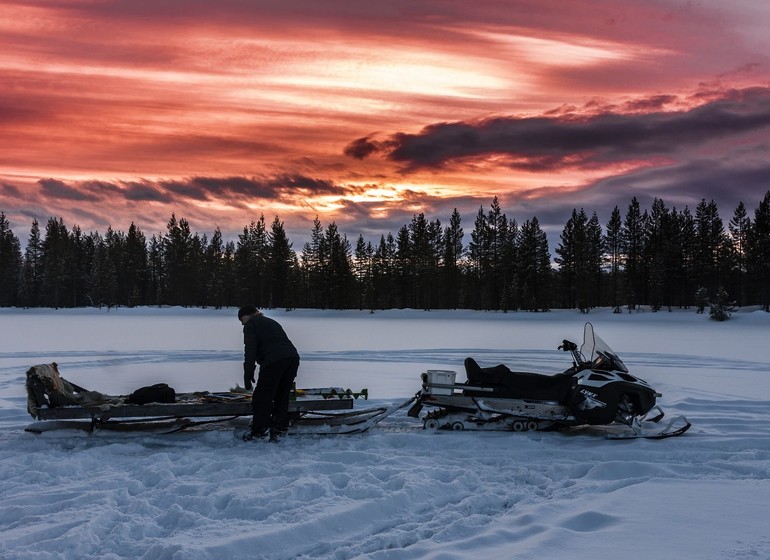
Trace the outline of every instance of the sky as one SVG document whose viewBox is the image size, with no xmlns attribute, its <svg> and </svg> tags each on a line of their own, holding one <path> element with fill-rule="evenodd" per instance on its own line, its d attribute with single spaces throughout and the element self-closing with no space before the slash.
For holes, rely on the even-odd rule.
<svg viewBox="0 0 770 560">
<path fill-rule="evenodd" d="M 480 206 L 487 209 L 496 195 L 505 214 L 521 223 L 535 216 L 549 234 L 558 236 L 573 208 L 596 211 L 603 226 L 615 205 L 624 213 L 634 195 L 645 208 L 658 196 L 670 207 L 694 209 L 700 199 L 716 200 L 725 224 L 741 200 L 752 213 L 770 186 L 770 5 L 763 0 L 623 0 L 474 0 L 332 1 L 304 0 L 128 0 L 124 1 L 4 0 L 0 12 L 0 207 L 17 236 L 25 240 L 33 219 L 59 218 L 86 231 L 127 230 L 132 221 L 148 235 L 163 232 L 172 213 L 189 221 L 193 231 L 210 234 L 217 226 L 231 239 L 253 220 L 281 218 L 298 251 L 317 216 L 325 226 L 333 221 L 353 242 L 360 234 L 373 241 L 409 222 L 419 212 L 446 225 L 454 208 L 460 211 L 467 237 Z"/>
</svg>

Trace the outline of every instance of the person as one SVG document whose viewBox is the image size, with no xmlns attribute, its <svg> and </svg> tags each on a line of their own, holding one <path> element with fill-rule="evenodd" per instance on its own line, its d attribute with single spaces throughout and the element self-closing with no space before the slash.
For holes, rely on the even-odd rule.
<svg viewBox="0 0 770 560">
<path fill-rule="evenodd" d="M 243 440 L 264 439 L 268 438 L 272 441 L 277 441 L 288 430 L 288 409 L 291 391 L 300 363 L 300 357 L 295 347 L 277 321 L 267 317 L 254 306 L 249 305 L 239 308 L 238 318 L 243 326 L 244 344 L 244 385 L 247 390 L 251 390 L 254 383 L 252 401 L 253 417 L 250 431 L 243 436 Z M 257 363 L 259 367 L 259 372 L 255 383 L 254 377 Z"/>
</svg>

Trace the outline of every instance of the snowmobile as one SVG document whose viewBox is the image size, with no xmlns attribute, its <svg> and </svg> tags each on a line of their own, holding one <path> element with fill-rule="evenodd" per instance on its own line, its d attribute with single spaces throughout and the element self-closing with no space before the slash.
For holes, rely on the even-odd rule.
<svg viewBox="0 0 770 560">
<path fill-rule="evenodd" d="M 425 429 L 542 431 L 582 426 L 607 426 L 603 430 L 608 438 L 664 438 L 680 435 L 692 426 L 685 416 L 679 416 L 661 425 L 664 414 L 655 401 L 661 395 L 645 381 L 631 374 L 620 358 L 595 332 L 591 323 L 586 323 L 582 346 L 564 339 L 558 349 L 571 354 L 573 365 L 561 373 L 553 375 L 539 373 L 512 371 L 504 365 L 481 368 L 473 358 L 467 358 L 464 363 L 467 383 L 456 383 L 456 372 L 447 370 L 429 370 L 421 375 L 422 387 L 407 415 L 417 419 L 425 406 L 432 409 L 422 418 Z"/>
</svg>

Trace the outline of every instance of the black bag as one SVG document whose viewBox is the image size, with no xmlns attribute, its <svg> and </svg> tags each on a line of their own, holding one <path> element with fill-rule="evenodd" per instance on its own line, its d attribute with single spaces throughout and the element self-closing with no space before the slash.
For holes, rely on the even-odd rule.
<svg viewBox="0 0 770 560">
<path fill-rule="evenodd" d="M 174 403 L 176 395 L 175 390 L 171 387 L 164 383 L 160 383 L 153 385 L 140 388 L 133 392 L 126 400 L 127 403 L 132 404 L 142 405 L 150 403 Z"/>
</svg>

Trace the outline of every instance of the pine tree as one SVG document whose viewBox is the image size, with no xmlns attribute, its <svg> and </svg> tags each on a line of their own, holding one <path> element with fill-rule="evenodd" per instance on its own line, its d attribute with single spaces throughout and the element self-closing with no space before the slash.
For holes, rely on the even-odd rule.
<svg viewBox="0 0 770 560">
<path fill-rule="evenodd" d="M 49 218 L 46 227 L 46 234 L 41 246 L 41 288 L 45 304 L 55 308 L 65 305 L 71 305 L 72 299 L 70 294 L 71 280 L 74 274 L 72 254 L 68 229 L 61 218 Z"/>
<path fill-rule="evenodd" d="M 653 311 L 659 311 L 664 304 L 667 281 L 666 258 L 671 233 L 668 224 L 671 214 L 662 199 L 655 198 L 652 205 L 650 215 L 645 225 L 644 240 L 644 259 L 648 263 L 647 270 L 648 274 L 647 281 L 649 298 L 648 302 Z"/>
<path fill-rule="evenodd" d="M 143 232 L 132 222 L 125 237 L 121 270 L 124 293 L 121 300 L 129 307 L 142 304 L 146 301 L 146 294 L 148 258 L 146 238 Z"/>
<path fill-rule="evenodd" d="M 586 283 L 584 287 L 585 299 L 585 304 L 589 307 L 599 307 L 601 304 L 602 288 L 603 281 L 602 272 L 602 263 L 604 258 L 602 229 L 599 220 L 598 215 L 594 212 L 586 225 L 586 243 L 584 255 L 583 276 Z"/>
<path fill-rule="evenodd" d="M 720 254 L 726 240 L 723 223 L 720 217 L 716 203 L 712 200 L 708 203 L 703 198 L 696 208 L 695 219 L 695 239 L 696 243 L 695 260 L 695 269 L 696 281 L 711 292 L 715 292 L 720 284 Z"/>
<path fill-rule="evenodd" d="M 507 229 L 504 233 L 504 238 L 500 260 L 501 280 L 501 288 L 502 295 L 501 306 L 504 311 L 517 309 L 520 307 L 516 297 L 516 291 L 519 269 L 518 265 L 519 261 L 519 253 L 517 243 L 517 238 L 519 229 L 517 221 L 513 218 L 507 221 Z"/>
<path fill-rule="evenodd" d="M 731 279 L 731 285 L 733 285 L 736 293 L 738 294 L 737 301 L 738 306 L 744 305 L 746 298 L 747 281 L 749 240 L 751 235 L 752 224 L 744 204 L 741 200 L 736 208 L 728 226 L 732 248 L 735 256 L 735 266 L 732 272 Z"/>
<path fill-rule="evenodd" d="M 714 301 L 710 305 L 710 317 L 715 320 L 720 321 L 728 320 L 731 316 L 735 309 L 734 303 L 730 301 L 729 296 L 723 287 L 719 286 L 716 293 Z"/>
<path fill-rule="evenodd" d="M 577 281 L 581 244 L 585 239 L 585 221 L 580 219 L 577 210 L 573 209 L 571 216 L 565 224 L 560 235 L 560 244 L 555 248 L 556 256 L 554 260 L 559 266 L 559 276 L 562 286 L 560 302 L 568 309 L 573 309 L 577 306 L 578 295 Z M 580 212 L 584 218 L 585 213 Z"/>
<path fill-rule="evenodd" d="M 678 270 L 678 298 L 682 307 L 689 308 L 694 302 L 697 286 L 695 279 L 696 242 L 695 223 L 694 219 L 687 205 L 684 210 L 677 215 L 676 227 L 679 234 L 679 248 L 680 252 L 679 257 L 680 266 Z"/>
<path fill-rule="evenodd" d="M 167 304 L 168 296 L 168 278 L 166 262 L 164 252 L 162 234 L 151 236 L 148 253 L 148 289 L 150 300 L 147 302 L 159 306 Z"/>
<path fill-rule="evenodd" d="M 374 253 L 372 268 L 374 296 L 374 306 L 382 309 L 395 307 L 395 294 L 394 287 L 395 283 L 396 267 L 395 263 L 397 250 L 395 240 L 391 232 L 387 236 L 381 235 L 379 243 Z"/>
<path fill-rule="evenodd" d="M 270 301 L 266 293 L 266 263 L 268 259 L 268 240 L 264 215 L 257 221 L 252 221 L 249 226 L 243 229 L 243 233 L 239 235 L 236 247 L 235 262 L 238 288 L 237 292 L 242 305 L 248 302 L 259 307 L 266 307 Z"/>
<path fill-rule="evenodd" d="M 73 261 L 73 274 L 71 279 L 72 285 L 72 305 L 77 307 L 90 305 L 90 277 L 94 262 L 95 248 L 93 236 L 84 234 L 79 226 L 73 226 L 70 235 L 70 244 L 72 249 Z"/>
<path fill-rule="evenodd" d="M 624 275 L 626 282 L 626 293 L 629 310 L 636 309 L 637 305 L 645 299 L 646 284 L 644 256 L 644 233 L 647 217 L 646 212 L 642 214 L 637 198 L 633 197 L 627 211 L 621 232 L 625 257 Z"/>
<path fill-rule="evenodd" d="M 749 238 L 750 254 L 748 261 L 757 296 L 757 300 L 764 310 L 770 312 L 770 189 L 755 210 L 754 221 Z"/>
<path fill-rule="evenodd" d="M 606 226 L 606 233 L 604 239 L 604 246 L 609 265 L 611 297 L 610 297 L 611 305 L 615 313 L 620 313 L 620 306 L 621 296 L 620 289 L 622 282 L 621 271 L 623 264 L 622 235 L 621 237 L 622 223 L 619 209 L 616 205 L 613 210 L 609 221 Z"/>
<path fill-rule="evenodd" d="M 206 303 L 212 305 L 218 310 L 227 305 L 227 299 L 226 294 L 229 283 L 233 280 L 227 269 L 229 265 L 225 256 L 225 247 L 222 236 L 221 230 L 218 226 L 212 235 L 211 241 L 208 245 L 206 252 L 206 290 L 208 298 Z"/>
<path fill-rule="evenodd" d="M 447 308 L 456 309 L 460 304 L 461 270 L 460 266 L 463 253 L 463 245 L 462 241 L 464 234 L 461 224 L 461 215 L 455 207 L 450 218 L 449 224 L 444 230 L 443 239 L 444 243 L 443 252 L 443 279 L 442 283 L 443 291 L 442 305 Z"/>
<path fill-rule="evenodd" d="M 105 304 L 109 309 L 117 304 L 119 290 L 117 280 L 117 272 L 114 260 L 110 254 L 110 249 L 105 238 L 102 238 L 98 233 L 94 235 L 94 245 L 95 249 L 94 258 L 94 262 L 91 274 L 91 287 L 90 291 L 93 304 L 100 308 Z"/>
<path fill-rule="evenodd" d="M 324 295 L 329 307 L 335 309 L 345 309 L 351 306 L 351 294 L 354 281 L 352 270 L 351 247 L 346 235 L 341 235 L 335 222 L 331 222 L 327 227 L 324 236 L 324 244 L 328 251 L 326 260 L 322 263 L 323 279 L 323 285 L 327 288 Z"/>
<path fill-rule="evenodd" d="M 285 231 L 284 223 L 276 216 L 272 223 L 268 238 L 269 246 L 269 259 L 267 265 L 269 272 L 269 301 L 270 307 L 292 307 L 290 290 L 292 286 L 294 255 L 291 244 Z"/>
<path fill-rule="evenodd" d="M 364 239 L 363 235 L 359 235 L 356 245 L 354 255 L 354 274 L 356 278 L 358 289 L 358 308 L 362 310 L 366 307 L 373 310 L 375 306 L 373 270 L 374 249 L 370 241 L 368 244 Z"/>
<path fill-rule="evenodd" d="M 310 241 L 304 245 L 300 261 L 303 274 L 304 292 L 306 296 L 304 304 L 312 308 L 324 307 L 321 295 L 323 291 L 322 282 L 322 271 L 321 264 L 323 259 L 324 247 L 323 248 L 324 238 L 322 225 L 317 215 L 313 223 L 313 227 Z"/>
<path fill-rule="evenodd" d="M 20 244 L 18 239 L 14 234 L 4 213 L 0 212 L 0 307 L 15 306 L 19 304 L 19 282 L 21 274 L 22 262 L 22 258 Z"/>
<path fill-rule="evenodd" d="M 487 309 L 491 307 L 489 295 L 489 287 L 487 280 L 491 274 L 491 243 L 487 217 L 482 206 L 480 207 L 474 222 L 474 228 L 471 233 L 471 239 L 468 249 L 468 262 L 467 272 L 469 303 L 474 309 Z"/>
<path fill-rule="evenodd" d="M 533 311 L 541 310 L 545 311 L 549 309 L 549 288 L 551 273 L 547 235 L 541 230 L 538 219 L 535 217 L 530 220 L 525 221 L 520 228 L 517 242 L 520 259 L 520 279 L 519 288 L 521 292 L 520 299 L 523 303 L 524 308 Z"/>
</svg>

